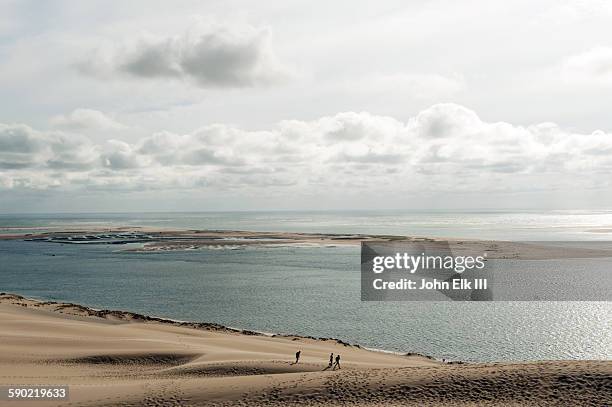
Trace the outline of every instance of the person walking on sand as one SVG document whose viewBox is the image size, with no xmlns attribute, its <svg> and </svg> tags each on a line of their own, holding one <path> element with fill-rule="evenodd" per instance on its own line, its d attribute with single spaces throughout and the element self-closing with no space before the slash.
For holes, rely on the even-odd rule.
<svg viewBox="0 0 612 407">
<path fill-rule="evenodd" d="M 297 364 L 299 361 L 300 356 L 301 354 L 301 350 L 298 350 L 295 355 L 296 359 L 295 363 L 293 364 Z"/>
<path fill-rule="evenodd" d="M 335 360 L 335 364 L 333 368 L 334 371 L 336 367 L 339 369 L 340 369 L 340 355 L 338 355 L 340 354 L 336 355 Z"/>
<path fill-rule="evenodd" d="M 334 354 L 332 353 L 330 353 L 329 362 L 328 368 L 331 368 L 333 365 L 333 360 Z"/>
</svg>

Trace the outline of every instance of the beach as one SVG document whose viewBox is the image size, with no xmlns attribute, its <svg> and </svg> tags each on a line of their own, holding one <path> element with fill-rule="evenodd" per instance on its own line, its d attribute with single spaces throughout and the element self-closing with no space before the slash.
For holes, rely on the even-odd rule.
<svg viewBox="0 0 612 407">
<path fill-rule="evenodd" d="M 403 355 L 369 350 L 337 340 L 273 335 L 227 328 L 215 324 L 191 323 L 144 316 L 128 312 L 95 310 L 74 304 L 38 301 L 11 294 L 1 294 L 0 299 L 0 319 L 2 327 L 0 346 L 0 385 L 69 385 L 70 400 L 64 401 L 37 401 L 35 405 L 124 406 L 289 405 L 586 405 L 599 406 L 609 404 L 612 399 L 612 361 L 557 361 L 518 363 L 444 363 L 422 355 Z M 341 354 L 341 369 L 328 369 L 329 353 Z M 300 349 L 302 354 L 299 363 L 295 364 L 295 353 Z M 5 402 L 1 405 L 24 405 L 22 401 Z"/>
</svg>

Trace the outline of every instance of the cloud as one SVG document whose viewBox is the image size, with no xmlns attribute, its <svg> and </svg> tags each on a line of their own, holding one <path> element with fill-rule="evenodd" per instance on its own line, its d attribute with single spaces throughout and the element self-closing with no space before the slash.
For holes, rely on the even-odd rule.
<svg viewBox="0 0 612 407">
<path fill-rule="evenodd" d="M 454 104 L 438 104 L 419 113 L 412 122 L 412 127 L 422 136 L 426 138 L 450 138 L 463 136 L 480 128 L 482 123 L 476 113 L 462 106 Z"/>
<path fill-rule="evenodd" d="M 128 127 L 116 121 L 102 112 L 91 109 L 83 109 L 81 108 L 73 110 L 70 114 L 56 116 L 51 119 L 51 125 L 57 128 L 65 130 L 85 130 L 89 129 L 98 130 L 120 130 Z"/>
<path fill-rule="evenodd" d="M 289 70 L 279 62 L 272 48 L 270 30 L 249 25 L 223 25 L 216 23 L 199 21 L 183 34 L 171 37 L 143 36 L 129 43 L 116 45 L 98 49 L 93 58 L 81 62 L 79 66 L 83 72 L 108 77 L 119 73 L 142 79 L 183 79 L 204 88 L 221 88 L 246 87 L 276 84 L 288 78 Z"/>
<path fill-rule="evenodd" d="M 503 122 L 488 123 L 470 109 L 454 104 L 436 104 L 405 121 L 364 112 L 346 112 L 309 121 L 286 120 L 265 131 L 251 131 L 223 124 L 205 126 L 187 134 L 180 134 L 164 131 L 134 141 L 112 140 L 99 145 L 89 139 L 59 132 L 41 132 L 24 125 L 0 125 L 0 189 L 81 188 L 123 191 L 150 189 L 269 190 L 284 190 L 291 194 L 318 191 L 363 190 L 446 191 L 461 190 L 486 191 L 499 190 L 500 186 L 530 189 L 560 188 L 565 181 L 569 190 L 575 189 L 575 177 L 588 178 L 593 185 L 606 185 L 612 166 L 612 134 L 598 130 L 588 134 L 572 132 L 552 123 L 518 126 Z"/>
<path fill-rule="evenodd" d="M 36 169 L 43 169 L 84 170 L 92 167 L 98 158 L 98 149 L 85 138 L 74 135 L 69 136 L 61 133 L 37 131 L 23 124 L 15 125 L 0 124 L 0 168 L 5 170 Z"/>
<path fill-rule="evenodd" d="M 375 116 L 365 112 L 358 113 L 352 112 L 340 113 L 332 117 L 326 117 L 321 119 L 317 122 L 316 131 L 331 143 L 352 142 L 356 142 L 360 140 L 378 140 L 378 143 L 382 143 L 386 138 L 394 136 L 404 126 L 401 122 L 389 117 L 379 116 Z"/>
<path fill-rule="evenodd" d="M 100 160 L 104 168 L 118 171 L 138 168 L 140 167 L 144 167 L 147 162 L 146 156 L 138 154 L 133 146 L 125 142 L 118 140 L 109 140 L 106 147 L 101 155 Z"/>
<path fill-rule="evenodd" d="M 9 154 L 25 154 L 34 153 L 40 150 L 43 144 L 40 136 L 29 127 L 25 125 L 8 125 L 0 124 L 0 151 Z"/>
<path fill-rule="evenodd" d="M 57 133 L 49 135 L 48 141 L 49 149 L 44 165 L 51 169 L 60 170 L 79 171 L 88 170 L 96 165 L 99 155 L 99 147 L 91 143 L 88 139 L 78 136 Z"/>
<path fill-rule="evenodd" d="M 27 168 L 35 165 L 38 160 L 38 158 L 46 147 L 47 143 L 41 135 L 26 125 L 8 125 L 0 124 L 0 168 L 5 169 L 16 169 Z"/>
<path fill-rule="evenodd" d="M 584 83 L 588 83 L 612 85 L 612 48 L 599 46 L 582 53 L 570 56 L 564 62 L 562 66 L 562 76 L 565 80 Z"/>
</svg>

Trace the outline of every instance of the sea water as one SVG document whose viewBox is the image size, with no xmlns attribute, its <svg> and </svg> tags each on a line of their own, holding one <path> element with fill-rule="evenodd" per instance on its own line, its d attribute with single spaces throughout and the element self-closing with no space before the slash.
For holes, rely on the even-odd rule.
<svg viewBox="0 0 612 407">
<path fill-rule="evenodd" d="M 402 352 L 415 352 L 453 360 L 480 361 L 508 361 L 564 359 L 612 359 L 612 305 L 608 302 L 484 302 L 480 303 L 434 302 L 360 302 L 359 248 L 354 246 L 278 247 L 254 247 L 238 246 L 231 249 L 206 249 L 145 253 L 125 250 L 131 246 L 63 244 L 0 239 L 0 290 L 49 300 L 75 302 L 97 308 L 118 309 L 182 320 L 214 322 L 229 326 L 273 333 L 288 333 L 320 337 L 331 337 L 373 348 Z M 80 225 L 138 225 L 173 228 L 316 231 L 342 233 L 377 233 L 485 238 L 515 237 L 536 239 L 565 240 L 579 236 L 584 240 L 599 239 L 605 234 L 609 213 L 551 214 L 548 223 L 533 214 L 428 214 L 433 220 L 428 223 L 426 214 L 403 214 L 403 222 L 392 222 L 393 215 L 388 213 L 335 215 L 327 213 L 179 214 L 129 215 L 125 214 L 2 216 L 0 226 L 7 233 L 39 226 L 56 229 Z"/>
<path fill-rule="evenodd" d="M 17 231 L 27 231 L 34 227 L 46 227 L 49 231 L 72 226 L 144 226 L 174 229 L 208 229 L 336 233 L 354 233 L 387 234 L 430 237 L 448 237 L 503 240 L 612 240 L 612 211 L 565 210 L 561 211 L 466 211 L 462 212 L 392 211 L 323 211 L 213 212 L 187 213 L 137 213 L 41 214 L 20 215 L 0 214 L 0 233 L 13 233 Z"/>
</svg>

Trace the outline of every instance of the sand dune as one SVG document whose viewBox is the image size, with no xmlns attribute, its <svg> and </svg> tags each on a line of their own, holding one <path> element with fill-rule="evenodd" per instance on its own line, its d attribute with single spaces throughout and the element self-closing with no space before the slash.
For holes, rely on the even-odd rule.
<svg viewBox="0 0 612 407">
<path fill-rule="evenodd" d="M 291 405 L 357 405 L 364 406 L 387 405 L 461 405 L 532 405 L 603 406 L 612 404 L 612 361 L 567 361 L 503 364 L 444 364 L 423 356 L 404 356 L 370 351 L 336 341 L 294 337 L 271 337 L 251 332 L 247 335 L 212 324 L 190 324 L 143 317 L 133 313 L 102 312 L 79 306 L 36 301 L 10 295 L 0 295 L 0 384 L 53 384 L 70 386 L 70 400 L 65 402 L 36 401 L 33 405 L 112 406 Z M 333 370 L 326 368 L 330 352 L 342 354 L 342 370 Z M 300 364 L 293 364 L 293 355 L 297 349 L 303 350 Z M 27 402 L 0 402 L 1 405 L 25 406 Z"/>
</svg>

